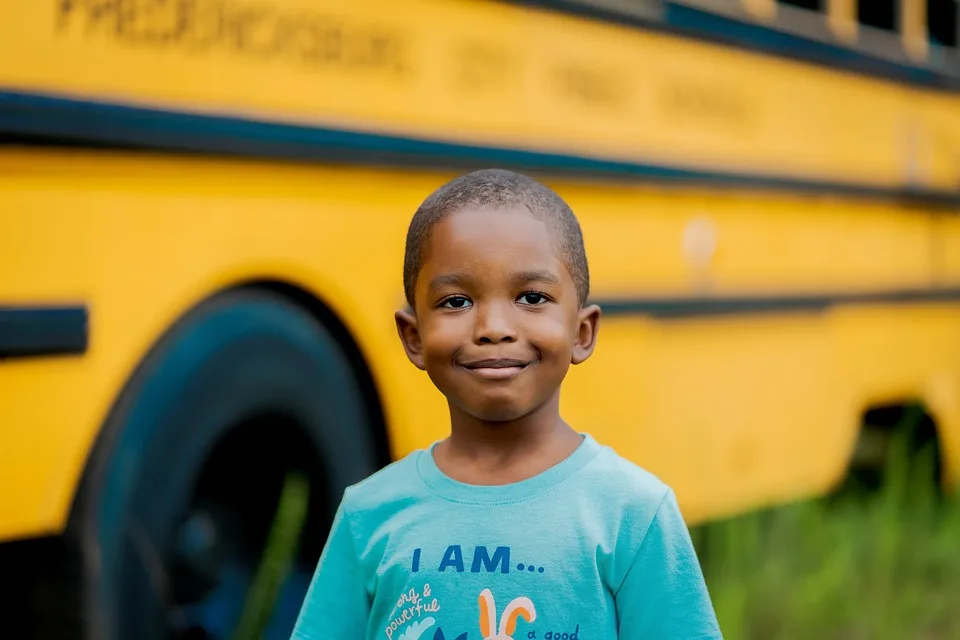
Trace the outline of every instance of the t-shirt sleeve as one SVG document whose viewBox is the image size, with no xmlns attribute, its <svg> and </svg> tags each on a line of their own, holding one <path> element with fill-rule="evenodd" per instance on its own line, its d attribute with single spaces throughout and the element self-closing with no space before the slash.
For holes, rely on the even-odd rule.
<svg viewBox="0 0 960 640">
<path fill-rule="evenodd" d="M 365 638 L 370 611 L 370 602 L 355 547 L 355 540 L 345 505 L 342 501 L 336 513 L 331 529 L 300 611 L 291 640 L 326 640 L 332 638 Z"/>
<path fill-rule="evenodd" d="M 616 594 L 616 605 L 619 623 L 618 640 L 697 640 L 722 638 L 705 582 L 689 533 L 672 490 L 668 489 Z"/>
</svg>

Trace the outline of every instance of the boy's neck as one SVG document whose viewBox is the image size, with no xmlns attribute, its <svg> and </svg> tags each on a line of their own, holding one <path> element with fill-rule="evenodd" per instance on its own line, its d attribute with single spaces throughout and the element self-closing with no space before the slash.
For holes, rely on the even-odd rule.
<svg viewBox="0 0 960 640">
<path fill-rule="evenodd" d="M 539 474 L 565 459 L 582 443 L 582 437 L 561 419 L 559 412 L 559 394 L 533 412 L 515 421 L 503 422 L 489 422 L 480 420 L 451 405 L 451 435 L 434 449 L 435 462 L 444 473 L 456 480 L 470 484 L 493 485 L 517 482 Z"/>
</svg>

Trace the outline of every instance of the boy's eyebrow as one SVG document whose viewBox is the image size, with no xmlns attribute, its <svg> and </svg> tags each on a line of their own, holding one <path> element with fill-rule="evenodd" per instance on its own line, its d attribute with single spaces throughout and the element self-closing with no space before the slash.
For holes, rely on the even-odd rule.
<svg viewBox="0 0 960 640">
<path fill-rule="evenodd" d="M 462 285 L 470 279 L 461 273 L 453 273 L 451 274 L 444 274 L 437 276 L 431 280 L 428 286 L 428 291 L 434 291 L 442 287 L 450 285 Z"/>
<path fill-rule="evenodd" d="M 513 276 L 513 280 L 520 286 L 528 284 L 532 282 L 542 282 L 547 284 L 556 285 L 560 285 L 560 280 L 555 274 L 548 270 L 528 270 L 517 273 Z M 466 286 L 472 279 L 468 276 L 461 273 L 440 274 L 431 280 L 428 286 L 428 291 L 432 292 L 445 286 Z"/>
<path fill-rule="evenodd" d="M 515 281 L 521 284 L 527 284 L 533 282 L 542 282 L 548 284 L 557 285 L 561 284 L 559 279 L 553 272 L 546 270 L 531 270 L 520 272 L 514 276 Z"/>
</svg>

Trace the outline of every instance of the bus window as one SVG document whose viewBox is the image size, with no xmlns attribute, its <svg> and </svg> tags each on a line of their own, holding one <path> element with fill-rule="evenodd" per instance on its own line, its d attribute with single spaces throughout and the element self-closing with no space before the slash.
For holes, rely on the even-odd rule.
<svg viewBox="0 0 960 640">
<path fill-rule="evenodd" d="M 858 20 L 862 25 L 888 31 L 898 32 L 898 13 L 897 8 L 898 0 L 859 0 L 857 12 Z"/>
<path fill-rule="evenodd" d="M 958 6 L 956 0 L 927 0 L 927 26 L 931 42 L 936 45 L 950 47 L 957 47 L 958 30 L 960 32 L 960 23 L 958 23 Z"/>
<path fill-rule="evenodd" d="M 777 0 L 779 4 L 788 5 L 812 11 L 820 11 L 824 9 L 825 0 Z"/>
</svg>

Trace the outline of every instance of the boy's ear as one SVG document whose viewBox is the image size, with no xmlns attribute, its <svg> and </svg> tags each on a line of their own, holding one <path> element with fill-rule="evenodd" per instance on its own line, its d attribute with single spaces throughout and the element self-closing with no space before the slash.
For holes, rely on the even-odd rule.
<svg viewBox="0 0 960 640">
<path fill-rule="evenodd" d="M 578 313 L 578 324 L 576 337 L 574 342 L 571 363 L 575 365 L 583 362 L 592 355 L 595 348 L 598 333 L 601 314 L 601 308 L 597 305 L 588 305 L 581 308 Z"/>
<path fill-rule="evenodd" d="M 409 360 L 420 370 L 425 370 L 422 346 L 417 318 L 411 309 L 400 309 L 395 314 L 395 320 L 399 336 Z"/>
</svg>

